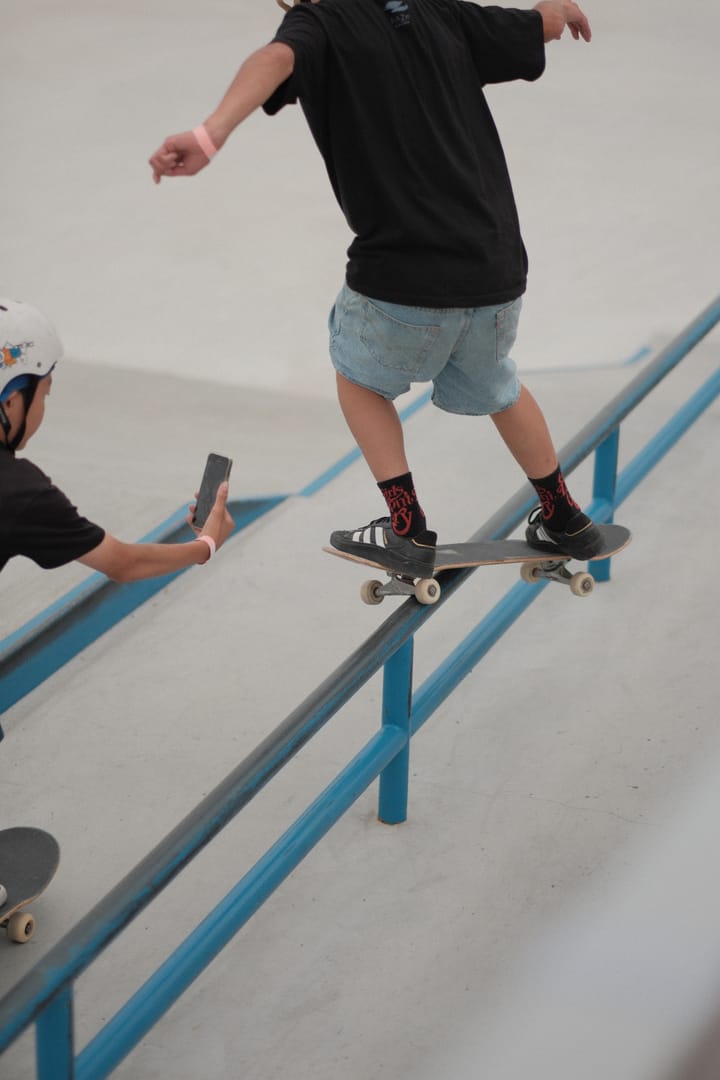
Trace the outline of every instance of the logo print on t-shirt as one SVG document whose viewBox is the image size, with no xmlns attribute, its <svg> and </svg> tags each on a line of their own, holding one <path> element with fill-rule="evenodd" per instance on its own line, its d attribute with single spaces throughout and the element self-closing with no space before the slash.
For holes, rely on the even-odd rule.
<svg viewBox="0 0 720 1080">
<path fill-rule="evenodd" d="M 411 21 L 410 8 L 405 0 L 384 0 L 383 4 L 384 8 L 393 28 L 397 29 L 409 26 Z"/>
</svg>

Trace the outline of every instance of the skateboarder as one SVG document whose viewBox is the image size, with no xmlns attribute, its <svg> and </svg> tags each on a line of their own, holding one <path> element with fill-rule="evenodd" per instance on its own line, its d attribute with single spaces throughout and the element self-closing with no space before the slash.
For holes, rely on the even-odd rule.
<svg viewBox="0 0 720 1080">
<path fill-rule="evenodd" d="M 25 555 L 47 570 L 77 560 L 117 581 L 125 582 L 169 574 L 196 564 L 205 563 L 230 534 L 234 524 L 226 508 L 227 485 L 223 485 L 203 529 L 203 535 L 186 543 L 124 543 L 83 517 L 48 477 L 26 458 L 16 458 L 16 451 L 23 449 L 43 421 L 46 398 L 50 392 L 55 367 L 62 355 L 62 345 L 54 328 L 40 312 L 28 304 L 0 298 L 0 572 L 12 556 Z"/>
<path fill-rule="evenodd" d="M 333 532 L 330 542 L 337 548 L 420 578 L 432 572 L 436 541 L 418 501 L 393 400 L 416 382 L 433 381 L 433 403 L 451 413 L 491 416 L 500 435 L 536 489 L 541 503 L 526 531 L 529 542 L 581 558 L 590 557 L 601 545 L 596 527 L 570 496 L 541 410 L 517 376 L 511 355 L 526 283 L 527 261 L 503 151 L 482 90 L 485 83 L 538 79 L 545 67 L 545 43 L 561 37 L 567 25 L 575 39 L 591 40 L 589 20 L 571 0 L 542 0 L 531 10 L 510 10 L 453 0 L 295 0 L 272 42 L 247 58 L 216 110 L 198 128 L 168 138 L 150 159 L 154 179 L 194 175 L 204 168 L 237 126 L 261 105 L 270 116 L 299 100 L 326 167 L 336 197 L 356 238 L 349 248 L 346 279 L 330 315 L 330 350 L 343 414 L 387 503 L 388 515 L 356 530 Z"/>
</svg>

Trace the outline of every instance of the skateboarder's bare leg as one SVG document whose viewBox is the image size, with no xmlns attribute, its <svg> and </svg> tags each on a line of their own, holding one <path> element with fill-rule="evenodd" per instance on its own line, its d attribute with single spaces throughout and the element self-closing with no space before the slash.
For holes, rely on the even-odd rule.
<svg viewBox="0 0 720 1080">
<path fill-rule="evenodd" d="M 405 453 L 404 436 L 401 422 L 393 403 L 379 394 L 351 382 L 337 372 L 338 395 L 343 413 L 385 500 L 390 515 L 392 531 L 398 536 L 430 544 L 435 544 L 435 534 L 428 533 L 425 515 L 419 503 Z"/>
<path fill-rule="evenodd" d="M 353 383 L 336 373 L 338 396 L 343 415 L 376 481 L 381 482 L 408 472 L 409 468 L 405 452 L 403 429 L 394 404 L 377 393 Z"/>
<path fill-rule="evenodd" d="M 532 518 L 525 537 L 532 543 L 547 541 L 578 557 L 590 557 L 603 546 L 600 533 L 589 517 L 584 514 L 569 492 L 542 411 L 529 391 L 523 386 L 518 401 L 508 409 L 492 416 L 495 426 L 513 455 L 535 488 L 541 503 L 541 511 Z"/>
<path fill-rule="evenodd" d="M 492 416 L 492 420 L 505 443 L 527 477 L 532 478 L 545 477 L 554 472 L 558 465 L 557 455 L 543 413 L 531 393 L 523 386 L 517 402 L 509 408 Z"/>
</svg>

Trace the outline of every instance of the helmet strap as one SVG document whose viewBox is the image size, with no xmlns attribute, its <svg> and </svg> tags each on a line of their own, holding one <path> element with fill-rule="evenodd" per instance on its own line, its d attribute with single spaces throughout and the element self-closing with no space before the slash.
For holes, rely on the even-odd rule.
<svg viewBox="0 0 720 1080">
<path fill-rule="evenodd" d="M 5 435 L 6 444 L 9 448 L 11 423 L 1 402 L 0 405 L 0 425 Z"/>
<path fill-rule="evenodd" d="M 25 434 L 27 416 L 36 392 L 39 380 L 37 378 L 33 378 L 29 386 L 22 388 L 17 392 L 21 394 L 24 405 L 24 413 L 22 421 L 18 430 L 13 438 L 10 438 L 11 423 L 1 402 L 0 404 L 0 424 L 5 434 L 7 448 L 14 453 L 22 441 Z"/>
</svg>

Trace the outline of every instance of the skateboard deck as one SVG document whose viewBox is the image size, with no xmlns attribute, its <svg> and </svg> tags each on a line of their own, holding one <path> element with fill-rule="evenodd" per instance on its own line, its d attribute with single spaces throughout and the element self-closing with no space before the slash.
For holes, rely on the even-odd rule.
<svg viewBox="0 0 720 1080">
<path fill-rule="evenodd" d="M 536 583 L 543 579 L 558 581 L 568 585 L 576 596 L 586 596 L 593 590 L 594 580 L 590 573 L 570 573 L 566 565 L 574 557 L 559 551 L 544 552 L 519 539 L 502 539 L 466 543 L 438 545 L 432 578 L 418 580 L 390 570 L 373 560 L 327 547 L 322 550 L 344 559 L 372 567 L 385 572 L 390 580 L 385 584 L 374 581 L 366 582 L 362 587 L 361 596 L 365 603 L 378 604 L 387 595 L 414 595 L 419 602 L 426 604 L 437 603 L 441 590 L 435 575 L 446 570 L 516 563 L 522 564 L 521 576 L 527 583 Z M 603 549 L 589 561 L 603 560 L 623 550 L 631 541 L 631 533 L 626 527 L 614 524 L 598 526 L 603 538 Z"/>
<path fill-rule="evenodd" d="M 56 839 L 45 831 L 30 827 L 15 827 L 0 831 L 0 926 L 5 926 L 9 940 L 19 943 L 26 943 L 32 937 L 35 927 L 34 917 L 24 909 L 42 893 L 52 879 L 59 865 L 60 849 Z"/>
</svg>

